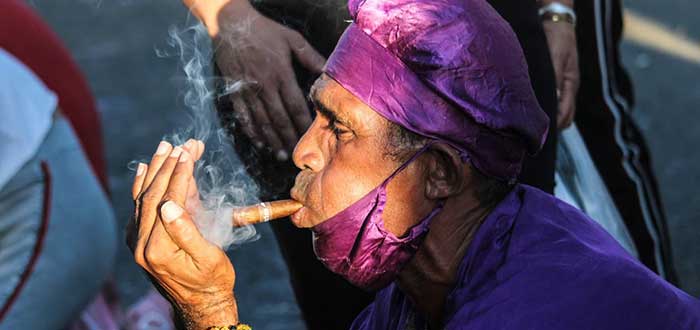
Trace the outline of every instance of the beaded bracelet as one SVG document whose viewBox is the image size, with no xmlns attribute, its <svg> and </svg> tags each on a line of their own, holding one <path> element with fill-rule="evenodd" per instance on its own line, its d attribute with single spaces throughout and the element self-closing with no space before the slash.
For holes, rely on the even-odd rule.
<svg viewBox="0 0 700 330">
<path fill-rule="evenodd" d="M 239 325 L 231 326 L 212 326 L 207 328 L 207 330 L 252 330 L 252 327 L 246 324 L 237 324 Z"/>
</svg>

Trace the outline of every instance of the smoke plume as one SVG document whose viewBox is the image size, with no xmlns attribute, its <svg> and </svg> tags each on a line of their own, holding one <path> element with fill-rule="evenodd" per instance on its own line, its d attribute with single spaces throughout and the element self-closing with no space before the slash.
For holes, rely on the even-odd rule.
<svg viewBox="0 0 700 330">
<path fill-rule="evenodd" d="M 181 63 L 185 86 L 184 101 L 189 117 L 189 127 L 183 128 L 164 138 L 175 145 L 179 145 L 191 138 L 199 139 L 206 144 L 206 154 L 196 163 L 194 173 L 203 207 L 193 215 L 199 229 L 207 240 L 225 249 L 231 246 L 255 240 L 258 236 L 253 225 L 234 229 L 231 225 L 231 212 L 234 207 L 258 202 L 258 188 L 248 176 L 243 166 L 237 159 L 233 152 L 232 139 L 221 126 L 214 105 L 215 98 L 236 92 L 243 86 L 243 81 L 227 80 L 223 92 L 218 95 L 214 89 L 215 79 L 212 66 L 213 60 L 211 40 L 205 29 L 200 23 L 183 29 L 172 26 L 169 30 L 169 50 L 157 50 L 158 56 L 178 56 Z"/>
</svg>

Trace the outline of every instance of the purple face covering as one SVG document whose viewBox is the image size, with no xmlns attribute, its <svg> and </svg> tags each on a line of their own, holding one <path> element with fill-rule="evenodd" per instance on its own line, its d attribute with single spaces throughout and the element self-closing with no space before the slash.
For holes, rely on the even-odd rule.
<svg viewBox="0 0 700 330">
<path fill-rule="evenodd" d="M 325 73 L 385 118 L 417 134 L 446 142 L 460 151 L 463 159 L 468 161 L 486 175 L 507 181 L 513 181 L 519 174 L 525 155 L 537 153 L 546 137 L 548 118 L 540 108 L 531 86 L 526 62 L 518 40 L 510 27 L 485 0 L 442 1 L 432 0 L 350 0 L 348 4 L 353 21 L 341 38 L 326 64 Z"/>
<path fill-rule="evenodd" d="M 354 285 L 367 290 L 375 290 L 383 288 L 392 281 L 403 267 L 414 255 L 428 230 L 431 219 L 442 209 L 442 201 L 431 211 L 429 215 L 414 226 L 401 239 L 385 229 L 382 215 L 386 201 L 386 187 L 391 180 L 422 153 L 427 149 L 427 145 L 404 163 L 380 185 L 356 202 L 329 219 L 312 228 L 314 252 L 319 260 L 330 270 L 342 276 Z"/>
</svg>

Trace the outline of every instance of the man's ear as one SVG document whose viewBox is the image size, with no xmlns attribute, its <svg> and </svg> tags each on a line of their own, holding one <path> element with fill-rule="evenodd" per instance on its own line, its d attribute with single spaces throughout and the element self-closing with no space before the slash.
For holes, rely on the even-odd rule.
<svg viewBox="0 0 700 330">
<path fill-rule="evenodd" d="M 427 199 L 444 199 L 462 192 L 468 175 L 467 167 L 462 161 L 459 152 L 454 148 L 444 143 L 435 143 L 429 147 L 428 155 L 430 156 L 427 162 L 426 171 L 426 186 L 425 194 Z"/>
</svg>

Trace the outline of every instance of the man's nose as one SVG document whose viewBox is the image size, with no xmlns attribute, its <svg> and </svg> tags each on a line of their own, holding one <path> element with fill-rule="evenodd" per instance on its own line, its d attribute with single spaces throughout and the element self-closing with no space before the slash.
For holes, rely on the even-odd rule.
<svg viewBox="0 0 700 330">
<path fill-rule="evenodd" d="M 302 170 L 308 169 L 314 172 L 319 172 L 325 167 L 325 160 L 320 144 L 323 137 L 323 131 L 321 126 L 319 123 L 319 116 L 317 116 L 295 147 L 293 154 L 293 161 L 298 168 Z"/>
</svg>

